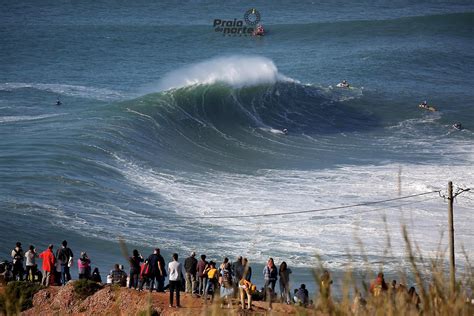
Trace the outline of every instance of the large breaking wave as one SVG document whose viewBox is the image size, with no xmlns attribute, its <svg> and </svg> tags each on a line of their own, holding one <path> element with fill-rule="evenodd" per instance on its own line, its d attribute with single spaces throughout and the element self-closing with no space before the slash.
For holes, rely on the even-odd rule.
<svg viewBox="0 0 474 316">
<path fill-rule="evenodd" d="M 288 163 L 288 156 L 295 152 L 295 148 L 301 150 L 306 150 L 307 145 L 295 143 L 291 136 L 340 133 L 363 129 L 372 128 L 375 117 L 359 109 L 348 105 L 343 101 L 360 97 L 362 93 L 360 89 L 345 90 L 303 84 L 280 73 L 272 61 L 263 57 L 233 56 L 213 59 L 174 71 L 164 77 L 157 88 L 164 91 L 149 94 L 134 100 L 121 103 L 119 107 L 129 114 L 127 123 L 129 127 L 125 133 L 139 144 L 146 139 L 151 141 L 147 148 L 172 161 L 181 158 L 187 161 L 223 164 L 228 166 L 238 161 L 251 160 L 255 161 L 272 156 L 281 156 Z M 289 134 L 287 138 L 281 131 L 288 128 Z"/>
</svg>

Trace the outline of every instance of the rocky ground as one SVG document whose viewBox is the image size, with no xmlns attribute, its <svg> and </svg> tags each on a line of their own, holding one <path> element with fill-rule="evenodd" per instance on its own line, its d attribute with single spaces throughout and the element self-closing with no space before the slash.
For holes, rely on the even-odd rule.
<svg viewBox="0 0 474 316">
<path fill-rule="evenodd" d="M 159 293 L 139 292 L 131 289 L 106 286 L 94 294 L 84 299 L 80 299 L 74 293 L 73 286 L 69 284 L 63 287 L 50 287 L 35 294 L 32 308 L 23 312 L 23 315 L 85 315 L 152 315 L 152 311 L 156 315 L 291 315 L 302 314 L 309 315 L 313 314 L 311 310 L 284 304 L 274 303 L 271 311 L 268 310 L 268 303 L 262 302 L 254 302 L 252 311 L 242 310 L 236 299 L 231 306 L 225 306 L 221 308 L 219 303 L 206 305 L 202 299 L 181 292 L 181 308 L 169 307 L 169 293 Z"/>
</svg>

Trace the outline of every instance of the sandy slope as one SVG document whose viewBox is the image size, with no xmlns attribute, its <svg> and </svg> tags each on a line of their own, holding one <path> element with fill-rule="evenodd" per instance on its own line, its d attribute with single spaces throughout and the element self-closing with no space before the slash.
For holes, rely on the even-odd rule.
<svg viewBox="0 0 474 316">
<path fill-rule="evenodd" d="M 76 298 L 73 292 L 73 288 L 70 284 L 64 287 L 50 287 L 39 292 L 35 295 L 32 308 L 22 313 L 24 315 L 55 315 L 59 314 L 88 315 L 136 315 L 147 310 L 148 305 L 160 315 L 277 315 L 293 315 L 302 313 L 308 315 L 314 314 L 311 310 L 298 308 L 294 306 L 278 303 L 274 303 L 271 311 L 268 311 L 268 303 L 262 302 L 254 302 L 253 307 L 253 313 L 243 311 L 237 301 L 233 301 L 233 306 L 221 308 L 219 303 L 212 305 L 205 305 L 202 299 L 194 297 L 188 294 L 181 293 L 181 308 L 169 308 L 169 293 L 157 293 L 141 292 L 124 288 L 119 288 L 107 286 L 102 289 L 91 296 L 83 300 Z"/>
</svg>

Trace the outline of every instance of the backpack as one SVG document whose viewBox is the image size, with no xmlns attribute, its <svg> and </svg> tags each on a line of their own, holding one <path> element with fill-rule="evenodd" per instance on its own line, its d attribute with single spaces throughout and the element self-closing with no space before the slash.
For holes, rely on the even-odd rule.
<svg viewBox="0 0 474 316">
<path fill-rule="evenodd" d="M 228 269 L 224 269 L 223 271 L 222 269 L 222 280 L 223 284 L 227 285 L 231 285 L 232 283 L 232 277 L 230 271 Z"/>
<path fill-rule="evenodd" d="M 143 264 L 140 275 L 142 278 L 147 277 L 150 275 L 150 266 L 148 262 L 147 262 Z"/>
<path fill-rule="evenodd" d="M 22 254 L 21 253 L 21 249 L 20 252 L 15 249 L 13 250 L 15 253 L 15 254 L 13 258 L 13 259 L 15 262 L 19 262 L 23 260 Z"/>
</svg>

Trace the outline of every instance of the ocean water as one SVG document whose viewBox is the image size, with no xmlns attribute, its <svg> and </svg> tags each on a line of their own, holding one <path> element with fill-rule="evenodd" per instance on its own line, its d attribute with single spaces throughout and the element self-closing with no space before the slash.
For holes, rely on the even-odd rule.
<svg viewBox="0 0 474 316">
<path fill-rule="evenodd" d="M 447 202 L 434 190 L 446 195 L 447 181 L 453 181 L 456 189 L 474 187 L 474 78 L 474 6 L 471 1 L 389 1 L 346 3 L 315 1 L 230 2 L 225 4 L 207 1 L 166 2 L 68 1 L 1 1 L 0 28 L 0 256 L 6 258 L 17 240 L 42 248 L 67 238 L 74 252 L 87 251 L 104 273 L 116 262 L 125 263 L 117 241 L 123 238 L 129 249 L 138 248 L 145 256 L 155 247 L 161 247 L 167 257 L 174 251 L 185 257 L 192 249 L 218 261 L 243 255 L 253 264 L 255 279 L 261 283 L 260 267 L 271 255 L 278 265 L 284 259 L 294 270 L 294 284 L 311 279 L 310 269 L 321 262 L 336 275 L 351 265 L 363 271 L 366 261 L 392 275 L 408 267 L 400 225 L 406 224 L 412 237 L 427 259 L 447 250 Z M 456 256 L 459 268 L 466 265 L 464 253 L 472 258 L 474 239 L 472 227 L 473 192 L 464 192 L 455 201 Z M 213 19 L 242 19 L 245 11 L 256 6 L 268 33 L 265 37 L 224 36 L 213 29 Z M 439 109 L 434 113 L 417 108 L 423 99 Z M 339 207 L 411 196 L 420 196 L 361 206 Z M 336 84 L 344 78 L 352 84 L 352 89 L 337 89 Z M 465 128 L 459 132 L 451 127 L 458 120 Z M 391 236 L 388 251 L 386 232 Z M 64 103 L 55 107 L 57 97 Z"/>
</svg>

